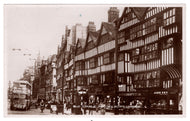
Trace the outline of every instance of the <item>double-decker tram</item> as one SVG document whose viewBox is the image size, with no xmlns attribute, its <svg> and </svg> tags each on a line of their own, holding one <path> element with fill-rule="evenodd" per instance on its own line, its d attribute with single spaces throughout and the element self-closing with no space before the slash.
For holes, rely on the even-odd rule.
<svg viewBox="0 0 190 121">
<path fill-rule="evenodd" d="M 11 101 L 11 110 L 17 110 L 21 109 L 26 110 L 30 109 L 31 95 L 31 85 L 28 81 L 20 80 L 18 81 L 14 81 L 13 84 L 13 91 Z"/>
</svg>

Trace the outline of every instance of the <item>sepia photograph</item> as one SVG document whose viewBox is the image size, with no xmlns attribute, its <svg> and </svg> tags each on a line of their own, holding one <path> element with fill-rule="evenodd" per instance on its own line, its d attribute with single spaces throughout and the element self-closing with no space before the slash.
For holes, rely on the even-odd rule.
<svg viewBox="0 0 190 121">
<path fill-rule="evenodd" d="M 4 4 L 4 81 L 5 85 L 4 106 L 4 111 L 6 116 L 27 116 L 35 115 L 39 116 L 44 115 L 58 116 L 73 115 L 83 116 L 100 115 L 119 115 L 124 116 L 135 115 L 144 115 L 159 116 L 157 115 L 183 116 L 185 107 L 184 80 L 184 41 L 186 41 L 184 35 L 184 28 L 185 4 L 176 4 L 140 5 L 120 4 L 90 5 L 82 4 L 78 5 L 54 4 Z"/>
</svg>

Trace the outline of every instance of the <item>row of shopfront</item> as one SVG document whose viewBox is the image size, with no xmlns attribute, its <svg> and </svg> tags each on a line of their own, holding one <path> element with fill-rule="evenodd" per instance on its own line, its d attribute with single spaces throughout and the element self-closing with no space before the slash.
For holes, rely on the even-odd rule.
<svg viewBox="0 0 190 121">
<path fill-rule="evenodd" d="M 63 42 L 60 50 L 58 50 L 58 54 L 64 53 L 61 61 L 57 61 L 58 69 L 64 67 L 63 72 L 60 71 L 57 75 L 57 91 L 57 99 L 64 102 L 69 105 L 74 111 L 74 107 L 96 107 L 100 102 L 105 103 L 107 111 L 114 111 L 126 114 L 127 113 L 131 114 L 131 109 L 136 110 L 140 112 L 140 114 L 148 113 L 150 114 L 154 113 L 159 114 L 175 114 L 182 113 L 182 34 L 182 8 L 164 7 L 136 8 L 126 7 L 120 19 L 112 23 L 103 22 L 99 31 L 95 32 L 89 32 L 86 39 L 78 39 L 77 44 L 70 47 L 70 50 L 66 50 L 68 45 L 66 41 Z M 64 51 L 68 51 L 66 55 Z"/>
</svg>

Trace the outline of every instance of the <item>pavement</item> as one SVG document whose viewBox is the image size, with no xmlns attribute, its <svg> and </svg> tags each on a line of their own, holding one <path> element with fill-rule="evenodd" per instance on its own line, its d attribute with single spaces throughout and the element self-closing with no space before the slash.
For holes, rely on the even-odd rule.
<svg viewBox="0 0 190 121">
<path fill-rule="evenodd" d="M 42 114 L 40 108 L 34 109 L 36 108 L 32 108 L 32 109 L 26 111 L 18 110 L 20 111 L 13 110 L 13 111 L 9 109 L 8 108 L 7 114 L 10 115 L 57 115 L 56 112 L 50 113 L 50 110 L 48 109 L 44 109 L 43 113 Z M 97 112 L 94 110 L 89 113 L 89 110 L 86 110 L 86 114 L 85 114 L 84 113 L 80 115 L 103 115 L 100 113 L 100 110 Z M 64 109 L 64 113 L 60 112 L 59 111 L 58 115 L 76 115 L 71 113 L 71 109 Z M 105 112 L 105 115 L 114 115 L 113 113 L 109 112 Z"/>
</svg>

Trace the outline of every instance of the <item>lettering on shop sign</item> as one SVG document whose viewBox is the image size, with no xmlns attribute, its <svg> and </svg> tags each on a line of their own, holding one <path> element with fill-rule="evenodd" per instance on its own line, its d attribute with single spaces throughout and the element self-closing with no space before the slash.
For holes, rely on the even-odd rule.
<svg viewBox="0 0 190 121">
<path fill-rule="evenodd" d="M 169 94 L 168 93 L 167 91 L 157 91 L 159 92 L 154 92 L 154 94 L 165 95 Z"/>
</svg>

